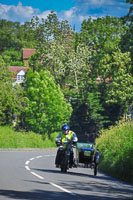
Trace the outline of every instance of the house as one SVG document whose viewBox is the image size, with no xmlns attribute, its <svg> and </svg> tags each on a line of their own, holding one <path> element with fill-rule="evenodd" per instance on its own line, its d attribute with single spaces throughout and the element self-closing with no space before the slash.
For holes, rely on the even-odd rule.
<svg viewBox="0 0 133 200">
<path fill-rule="evenodd" d="M 24 64 L 25 62 L 26 66 L 27 67 L 21 66 L 9 66 L 9 70 L 12 74 L 12 78 L 14 81 L 13 85 L 17 84 L 15 83 L 19 84 L 24 82 L 25 75 L 28 70 L 29 65 L 28 64 L 28 58 L 35 53 L 36 50 L 34 49 L 27 49 L 23 48 L 22 51 L 22 60 Z"/>
<path fill-rule="evenodd" d="M 18 66 L 9 66 L 9 70 L 12 74 L 12 78 L 14 81 L 13 85 L 15 85 L 17 82 L 19 84 L 24 82 L 26 72 L 28 71 L 28 67 Z"/>
<path fill-rule="evenodd" d="M 103 78 L 100 78 L 98 74 L 97 76 L 96 81 L 96 83 L 99 83 L 103 81 Z M 112 77 L 108 77 L 110 78 L 106 78 L 105 81 L 107 83 L 111 83 L 112 79 Z"/>
<path fill-rule="evenodd" d="M 27 49 L 23 48 L 22 51 L 22 59 L 24 63 L 25 63 L 27 67 L 29 66 L 28 63 L 28 58 L 36 52 L 36 50 L 34 49 Z"/>
</svg>

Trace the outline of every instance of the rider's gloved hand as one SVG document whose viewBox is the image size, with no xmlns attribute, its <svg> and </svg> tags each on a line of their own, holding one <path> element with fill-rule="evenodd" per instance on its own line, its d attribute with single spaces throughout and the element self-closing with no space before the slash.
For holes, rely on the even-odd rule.
<svg viewBox="0 0 133 200">
<path fill-rule="evenodd" d="M 72 143 L 72 144 L 76 145 L 75 144 L 78 142 L 73 140 Z"/>
<path fill-rule="evenodd" d="M 59 146 L 61 145 L 61 141 L 56 141 L 56 145 Z"/>
</svg>

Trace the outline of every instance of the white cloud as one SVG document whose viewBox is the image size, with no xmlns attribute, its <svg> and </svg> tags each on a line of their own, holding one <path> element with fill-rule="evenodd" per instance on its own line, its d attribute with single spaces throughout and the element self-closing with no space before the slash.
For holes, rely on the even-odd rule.
<svg viewBox="0 0 133 200">
<path fill-rule="evenodd" d="M 59 19 L 61 20 L 65 20 L 65 19 L 69 21 L 69 22 L 76 21 L 80 21 L 80 22 L 89 16 L 84 16 L 79 12 L 78 8 L 74 7 L 73 7 L 69 10 L 64 10 L 59 13 L 58 14 Z"/>
<path fill-rule="evenodd" d="M 127 4 L 125 0 L 77 0 L 76 5 L 74 5 L 78 8 L 79 12 L 86 14 L 90 12 L 93 14 L 92 12 L 95 11 L 95 15 L 99 15 L 100 11 L 101 13 L 105 11 L 110 14 L 113 15 L 113 11 L 116 16 L 117 16 L 117 12 L 119 17 L 121 15 L 124 14 L 125 9 L 129 10 L 129 4 Z M 119 11 L 121 7 L 121 12 L 119 12 Z M 123 9 L 123 13 L 122 11 Z"/>
<path fill-rule="evenodd" d="M 12 5 L 8 5 L 0 4 L 0 19 L 4 19 L 14 21 L 18 21 L 22 22 L 32 20 L 30 19 L 34 16 L 38 16 L 40 18 L 44 18 L 42 17 L 46 18 L 47 16 L 50 12 L 51 11 L 46 11 L 42 13 L 41 14 L 39 9 L 34 9 L 30 6 L 23 6 L 21 2 L 19 2 L 17 6 Z"/>
<path fill-rule="evenodd" d="M 75 6 L 73 7 L 69 10 L 64 10 L 58 13 L 56 13 L 60 21 L 61 20 L 67 20 L 72 26 L 76 24 L 79 30 L 81 25 L 81 24 L 83 20 L 87 19 L 91 16 L 93 18 L 102 17 L 107 15 L 114 16 L 123 16 L 127 14 L 129 9 L 129 5 L 125 3 L 124 4 L 124 0 L 76 0 L 75 2 Z M 42 12 L 41 13 L 39 9 L 35 9 L 30 6 L 23 6 L 21 2 L 19 2 L 17 6 L 0 4 L 0 19 L 4 19 L 14 21 L 18 21 L 22 23 L 22 22 L 29 21 L 31 20 L 33 16 L 37 16 L 40 18 L 44 18 L 45 20 L 51 11 L 49 10 Z"/>
<path fill-rule="evenodd" d="M 60 21 L 63 20 L 67 20 L 73 29 L 74 25 L 76 29 L 76 31 L 79 31 L 81 27 L 81 22 L 82 24 L 83 20 L 87 19 L 91 16 L 89 15 L 82 15 L 82 13 L 80 13 L 78 8 L 77 7 L 73 7 L 69 10 L 66 10 L 62 11 L 59 13 L 57 13 L 58 18 Z"/>
<path fill-rule="evenodd" d="M 42 18 L 46 19 L 49 14 L 50 14 L 51 10 L 46 10 L 48 11 L 45 11 L 37 15 L 40 19 Z"/>
<path fill-rule="evenodd" d="M 86 20 L 91 17 L 91 19 L 96 19 L 96 17 L 93 17 L 89 15 L 84 16 L 80 15 L 78 17 L 80 22 L 81 22 L 82 24 L 83 20 Z"/>
<path fill-rule="evenodd" d="M 110 5 L 117 6 L 125 6 L 126 5 L 125 0 L 123 0 L 123 3 L 122 0 L 77 0 L 76 6 L 79 7 L 89 7 L 93 8 L 91 7 L 95 8 L 103 6 L 108 6 L 106 5 L 110 6 L 108 5 L 112 6 Z"/>
<path fill-rule="evenodd" d="M 84 0 L 81 2 L 85 2 L 83 1 L 87 2 L 85 3 L 89 5 L 98 7 L 103 5 L 108 1 L 106 0 L 94 0 L 86 1 L 88 0 Z"/>
<path fill-rule="evenodd" d="M 77 7 L 74 7 L 69 10 L 61 12 L 63 13 L 61 14 L 63 14 L 65 18 L 69 19 L 75 17 L 77 9 L 75 8 Z"/>
</svg>

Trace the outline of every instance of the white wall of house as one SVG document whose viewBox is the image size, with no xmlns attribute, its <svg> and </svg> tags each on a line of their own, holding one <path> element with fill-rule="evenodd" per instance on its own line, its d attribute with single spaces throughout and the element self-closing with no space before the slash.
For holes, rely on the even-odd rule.
<svg viewBox="0 0 133 200">
<path fill-rule="evenodd" d="M 21 70 L 21 72 L 20 70 L 16 76 L 16 82 L 20 83 L 24 82 L 25 71 L 23 70 Z"/>
<path fill-rule="evenodd" d="M 20 70 L 17 74 L 16 76 L 16 80 L 13 84 L 13 85 L 23 83 L 24 82 L 25 72 L 24 70 Z"/>
</svg>

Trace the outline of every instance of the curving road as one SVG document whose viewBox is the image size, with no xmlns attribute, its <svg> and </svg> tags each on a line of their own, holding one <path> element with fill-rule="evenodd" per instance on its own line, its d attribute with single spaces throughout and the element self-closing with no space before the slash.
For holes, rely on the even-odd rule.
<svg viewBox="0 0 133 200">
<path fill-rule="evenodd" d="M 54 162 L 55 158 L 56 150 L 36 150 L 32 151 L 28 150 L 22 150 L 12 151 L 14 150 L 7 151 L 1 150 L 0 153 L 0 200 L 18 199 L 25 200 L 63 200 L 124 200 L 133 199 L 133 186 L 119 181 L 104 174 L 99 172 L 97 176 L 93 176 L 93 172 L 91 169 L 83 168 L 75 168 L 71 169 L 66 173 L 61 173 L 59 169 L 55 168 Z"/>
</svg>

